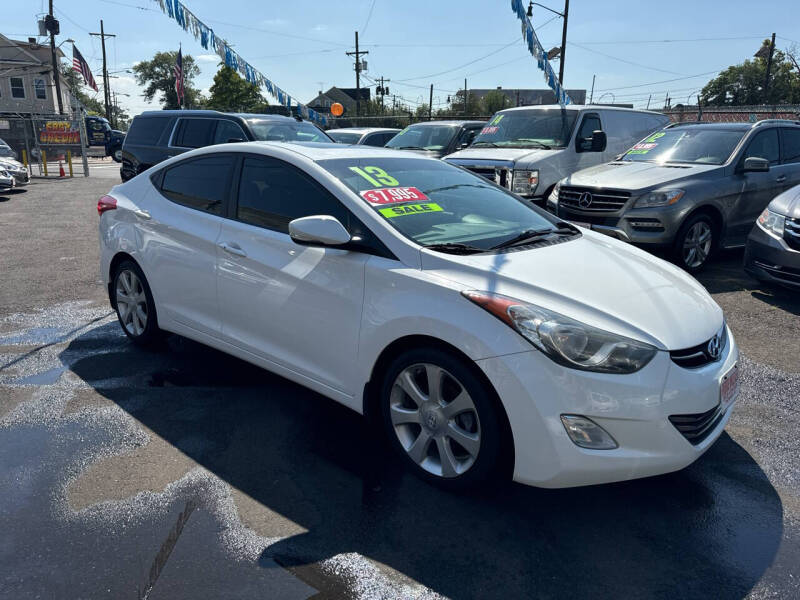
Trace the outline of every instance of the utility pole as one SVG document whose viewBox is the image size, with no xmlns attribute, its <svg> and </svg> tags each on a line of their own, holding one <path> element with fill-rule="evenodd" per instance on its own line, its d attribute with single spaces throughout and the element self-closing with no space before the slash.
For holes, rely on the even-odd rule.
<svg viewBox="0 0 800 600">
<path fill-rule="evenodd" d="M 569 0 L 565 0 L 565 7 L 563 15 L 563 19 L 562 40 L 560 57 L 559 68 L 559 82 L 563 87 L 563 81 L 565 57 L 567 34 L 569 4 Z"/>
<path fill-rule="evenodd" d="M 89 33 L 93 36 L 99 36 L 101 39 L 103 66 L 104 95 L 106 119 L 110 122 L 112 118 L 111 111 L 111 95 L 109 85 L 109 79 L 108 74 L 105 41 L 105 37 L 115 37 L 115 34 L 105 34 L 103 20 L 100 20 L 100 33 Z"/>
<path fill-rule="evenodd" d="M 646 110 L 649 110 L 650 104 L 650 102 L 652 98 L 652 94 L 650 94 L 648 100 Z"/>
<path fill-rule="evenodd" d="M 46 28 L 50 35 L 51 59 L 59 114 L 63 114 L 63 103 L 60 84 L 60 72 L 55 42 L 55 35 L 60 32 L 59 22 L 54 18 L 53 11 L 53 0 L 49 0 L 49 12 L 48 16 L 45 20 L 46 24 Z"/>
<path fill-rule="evenodd" d="M 358 31 L 355 31 L 355 52 L 346 52 L 346 55 L 351 56 L 355 56 L 356 87 L 356 116 L 360 116 L 360 81 L 361 63 L 360 56 L 368 54 L 368 51 L 359 51 L 359 46 Z"/>
<path fill-rule="evenodd" d="M 429 101 L 429 121 L 432 120 L 432 111 L 433 91 L 433 84 L 430 84 Z"/>
<path fill-rule="evenodd" d="M 468 98 L 467 79 L 465 77 L 464 84 L 464 115 L 467 116 Z"/>
<path fill-rule="evenodd" d="M 768 92 L 770 80 L 770 75 L 774 51 L 776 34 L 773 32 L 772 34 L 770 48 L 767 63 L 765 80 L 763 88 L 764 90 L 764 104 L 768 103 Z"/>
<path fill-rule="evenodd" d="M 381 109 L 381 114 L 385 113 L 384 112 L 384 98 L 386 94 L 388 94 L 389 90 L 385 85 L 386 82 L 391 82 L 391 80 L 385 79 L 382 75 L 380 78 L 380 83 L 376 89 L 376 95 L 380 95 Z"/>
<path fill-rule="evenodd" d="M 595 87 L 595 83 L 596 73 L 593 77 L 590 95 L 589 104 L 592 104 L 594 87 Z"/>
</svg>

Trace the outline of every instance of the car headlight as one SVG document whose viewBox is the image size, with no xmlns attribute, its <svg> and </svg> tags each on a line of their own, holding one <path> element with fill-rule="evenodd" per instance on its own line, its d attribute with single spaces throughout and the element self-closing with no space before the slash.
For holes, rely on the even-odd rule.
<svg viewBox="0 0 800 600">
<path fill-rule="evenodd" d="M 784 216 L 766 209 L 765 209 L 758 218 L 757 221 L 758 226 L 768 233 L 779 238 L 783 238 L 784 234 L 785 218 Z"/>
<path fill-rule="evenodd" d="M 558 200 L 559 196 L 561 183 L 557 182 L 548 198 L 548 202 L 554 204 L 558 204 Z"/>
<path fill-rule="evenodd" d="M 680 200 L 685 193 L 685 190 L 677 189 L 670 190 L 651 192 L 640 198 L 635 203 L 634 208 L 657 207 L 673 205 Z"/>
<path fill-rule="evenodd" d="M 635 372 L 647 365 L 657 352 L 657 348 L 649 344 L 602 330 L 549 310 L 499 294 L 477 291 L 463 291 L 462 295 L 509 325 L 555 362 L 571 368 L 605 373 L 626 374 Z"/>
<path fill-rule="evenodd" d="M 528 196 L 533 194 L 538 186 L 539 178 L 539 170 L 514 170 L 512 177 L 512 192 L 516 193 L 523 196 Z"/>
</svg>

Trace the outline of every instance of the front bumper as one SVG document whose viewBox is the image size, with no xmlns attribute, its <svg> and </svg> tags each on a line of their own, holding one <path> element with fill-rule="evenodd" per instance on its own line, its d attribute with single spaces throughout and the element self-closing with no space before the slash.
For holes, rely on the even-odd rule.
<svg viewBox="0 0 800 600">
<path fill-rule="evenodd" d="M 670 415 L 692 415 L 712 410 L 720 404 L 720 380 L 738 361 L 738 349 L 732 334 L 728 331 L 728 342 L 719 360 L 697 369 L 685 369 L 674 364 L 667 352 L 660 352 L 642 371 L 629 375 L 612 375 L 562 368 L 537 350 L 476 361 L 495 387 L 506 409 L 513 435 L 515 454 L 514 480 L 529 485 L 552 488 L 598 484 L 657 475 L 682 469 L 700 457 L 722 433 L 731 413 L 732 405 L 721 411 L 710 433 L 697 445 L 690 443 L 669 420 Z M 590 450 L 579 447 L 570 440 L 560 420 L 561 414 L 576 414 L 589 417 L 608 432 L 620 446 L 613 450 Z"/>
<path fill-rule="evenodd" d="M 783 239 L 778 239 L 767 233 L 756 225 L 752 230 L 748 238 L 744 258 L 744 270 L 759 280 L 796 288 L 800 288 L 800 252 L 789 247 Z"/>
</svg>

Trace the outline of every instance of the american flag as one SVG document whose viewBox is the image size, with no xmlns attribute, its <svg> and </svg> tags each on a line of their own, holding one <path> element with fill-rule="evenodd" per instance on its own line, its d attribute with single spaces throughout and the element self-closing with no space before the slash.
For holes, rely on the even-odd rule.
<svg viewBox="0 0 800 600">
<path fill-rule="evenodd" d="M 175 82 L 175 88 L 178 101 L 178 105 L 182 107 L 184 96 L 184 81 L 182 59 L 182 51 L 180 48 L 179 50 L 174 68 Z"/>
<path fill-rule="evenodd" d="M 81 74 L 86 84 L 91 87 L 94 91 L 98 91 L 98 88 L 88 64 L 76 47 L 73 44 L 73 70 Z"/>
</svg>

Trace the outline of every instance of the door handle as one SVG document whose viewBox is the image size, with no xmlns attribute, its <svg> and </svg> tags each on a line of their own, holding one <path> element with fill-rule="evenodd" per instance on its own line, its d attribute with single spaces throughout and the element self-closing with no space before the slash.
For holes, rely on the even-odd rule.
<svg viewBox="0 0 800 600">
<path fill-rule="evenodd" d="M 786 181 L 787 177 L 786 175 L 782 175 L 778 177 L 777 176 L 776 182 L 778 183 L 782 183 Z"/>
<path fill-rule="evenodd" d="M 246 257 L 247 253 L 234 243 L 223 242 L 218 244 L 219 248 L 228 253 L 237 256 L 242 257 Z"/>
<path fill-rule="evenodd" d="M 150 213 L 144 210 L 138 209 L 133 211 L 136 216 L 142 219 L 147 220 L 151 219 L 151 217 Z"/>
</svg>

